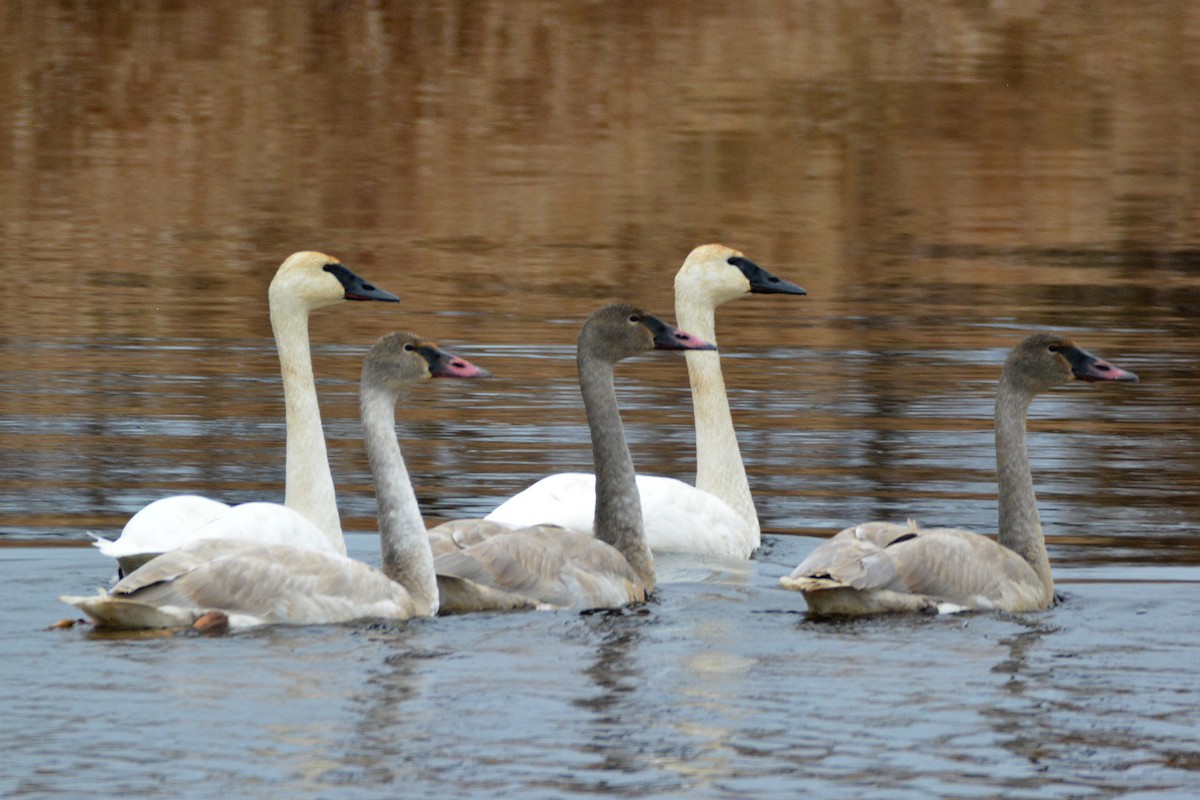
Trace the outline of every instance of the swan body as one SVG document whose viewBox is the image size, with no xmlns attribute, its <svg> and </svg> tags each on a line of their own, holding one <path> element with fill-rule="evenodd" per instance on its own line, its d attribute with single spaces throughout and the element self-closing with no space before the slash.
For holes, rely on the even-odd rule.
<svg viewBox="0 0 1200 800">
<path fill-rule="evenodd" d="M 110 591 L 82 597 L 63 596 L 59 599 L 84 611 L 100 628 L 129 629 L 188 627 L 213 610 L 227 615 L 231 630 L 270 624 L 330 624 L 372 617 L 403 619 L 433 612 L 419 605 L 405 588 L 369 566 L 345 556 L 284 545 L 267 545 L 236 539 L 199 540 L 160 555 L 119 581 Z"/>
<path fill-rule="evenodd" d="M 293 254 L 280 265 L 269 288 L 270 314 L 282 371 L 287 423 L 285 504 L 254 503 L 252 508 L 233 513 L 228 505 L 191 494 L 158 499 L 134 515 L 114 542 L 97 536 L 94 544 L 104 554 L 118 559 L 121 574 L 128 574 L 158 554 L 202 538 L 235 538 L 267 544 L 284 542 L 342 555 L 346 554 L 318 406 L 308 336 L 308 312 L 345 300 L 369 300 L 397 302 L 398 298 L 364 281 L 333 258 L 322 253 L 307 251 Z M 296 516 L 309 520 L 307 527 Z"/>
<path fill-rule="evenodd" d="M 802 592 L 812 613 L 856 615 L 916 611 L 934 613 L 973 609 L 992 609 L 1016 612 L 1044 609 L 1053 602 L 1053 579 L 1037 507 L 1026 447 L 1026 414 L 1034 395 L 1072 379 L 1087 381 L 1136 381 L 1138 377 L 1085 352 L 1061 337 L 1035 333 L 1016 346 L 1006 360 L 997 395 L 995 420 L 999 506 L 999 534 L 996 540 L 970 531 L 948 528 L 921 529 L 911 521 L 906 526 L 877 522 L 844 529 L 814 551 L 780 582 L 786 588 Z"/>
<path fill-rule="evenodd" d="M 747 559 L 760 545 L 761 533 L 733 424 L 717 351 L 691 351 L 686 354 L 695 411 L 697 454 L 697 486 L 671 477 L 637 475 L 646 539 L 653 552 L 690 552 Z M 806 294 L 802 288 L 769 274 L 737 251 L 714 243 L 693 249 L 674 279 L 678 325 L 704 340 L 715 343 L 715 309 L 722 304 L 751 293 Z M 517 525 L 551 524 L 591 533 L 591 510 L 595 501 L 594 476 L 586 473 L 559 473 L 542 479 L 497 507 L 486 519 Z"/>
<path fill-rule="evenodd" d="M 494 610 L 586 608 L 613 608 L 643 600 L 655 585 L 653 558 L 645 540 L 641 503 L 632 462 L 617 406 L 613 370 L 616 361 L 653 349 L 712 349 L 713 345 L 677 330 L 633 306 L 616 304 L 602 307 L 582 326 L 578 346 L 579 378 L 591 434 L 595 471 L 591 518 L 585 531 L 547 524 L 519 527 L 493 520 L 461 520 L 443 524 L 429 531 L 442 613 Z"/>
<path fill-rule="evenodd" d="M 439 605 L 431 550 L 394 431 L 394 407 L 400 391 L 409 384 L 432 376 L 466 378 L 481 377 L 487 373 L 410 334 L 391 334 L 378 342 L 364 362 L 361 405 L 367 448 L 379 503 L 382 570 L 377 570 L 344 555 L 283 544 L 268 544 L 242 539 L 201 539 L 164 553 L 119 581 L 112 590 L 92 596 L 64 596 L 60 599 L 84 611 L 101 627 L 120 629 L 187 627 L 214 613 L 226 618 L 231 629 L 268 624 L 330 624 L 365 618 L 404 619 L 435 614 Z"/>
</svg>

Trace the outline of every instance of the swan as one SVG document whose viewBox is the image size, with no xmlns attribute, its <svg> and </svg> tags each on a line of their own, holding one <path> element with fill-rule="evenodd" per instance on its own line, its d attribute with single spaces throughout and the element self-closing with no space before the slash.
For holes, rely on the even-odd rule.
<svg viewBox="0 0 1200 800">
<path fill-rule="evenodd" d="M 593 503 L 595 534 L 547 524 L 518 528 L 492 520 L 458 520 L 434 527 L 430 533 L 442 613 L 492 610 L 584 608 L 613 608 L 644 599 L 655 586 L 653 558 L 646 542 L 634 467 L 620 418 L 614 383 L 615 362 L 653 349 L 710 350 L 715 347 L 630 305 L 615 304 L 598 309 L 584 324 L 578 337 L 577 358 L 579 380 L 589 424 L 598 490 Z"/>
<path fill-rule="evenodd" d="M 638 474 L 637 483 L 642 505 L 646 538 L 652 552 L 691 552 L 747 559 L 760 545 L 760 528 L 735 432 L 717 352 L 686 352 L 694 408 L 697 457 L 696 486 L 673 478 Z M 715 343 L 715 311 L 718 306 L 748 294 L 806 294 L 805 289 L 771 275 L 738 251 L 716 243 L 694 248 L 675 277 L 676 316 L 680 327 L 707 341 Z M 590 533 L 595 489 L 595 476 L 587 473 L 559 473 L 540 480 L 498 506 L 485 519 L 520 525 L 548 523 Z"/>
<path fill-rule="evenodd" d="M 156 555 L 194 540 L 206 538 L 241 538 L 264 544 L 286 544 L 342 554 L 346 554 L 319 411 L 309 345 L 308 320 L 309 312 L 345 300 L 399 302 L 397 297 L 366 282 L 331 256 L 306 250 L 292 254 L 279 267 L 269 287 L 270 316 L 280 361 L 286 408 L 286 484 L 284 504 L 258 502 L 231 507 L 219 501 L 195 495 L 181 495 L 158 499 L 137 512 L 126 524 L 119 538 L 111 541 L 97 536 L 94 544 L 104 555 L 118 559 L 120 574 L 128 574 Z"/>
<path fill-rule="evenodd" d="M 411 383 L 432 377 L 478 378 L 488 373 L 439 349 L 436 344 L 407 333 L 392 333 L 377 342 L 363 363 L 360 402 L 368 458 L 375 482 L 381 542 L 382 570 L 377 570 L 344 555 L 292 546 L 231 539 L 202 539 L 168 551 L 122 579 L 112 590 L 88 597 L 64 596 L 59 599 L 84 611 L 101 627 L 116 629 L 185 627 L 215 614 L 233 630 L 267 624 L 329 624 L 370 617 L 399 619 L 436 614 L 438 596 L 429 541 L 395 434 L 395 405 L 400 392 Z"/>
<path fill-rule="evenodd" d="M 1036 502 L 1026 446 L 1026 416 L 1033 396 L 1072 379 L 1087 381 L 1137 382 L 1137 376 L 1092 355 L 1062 337 L 1041 333 L 1030 336 L 1013 348 L 1004 364 L 995 403 L 995 436 L 999 495 L 999 534 L 995 540 L 970 531 L 946 528 L 920 529 L 912 520 L 906 525 L 870 523 L 845 529 L 810 553 L 781 583 L 785 588 L 802 592 L 809 608 L 813 613 L 854 615 L 914 611 L 934 613 L 971 609 L 994 609 L 1015 612 L 1045 609 L 1053 600 L 1053 578 Z"/>
</svg>

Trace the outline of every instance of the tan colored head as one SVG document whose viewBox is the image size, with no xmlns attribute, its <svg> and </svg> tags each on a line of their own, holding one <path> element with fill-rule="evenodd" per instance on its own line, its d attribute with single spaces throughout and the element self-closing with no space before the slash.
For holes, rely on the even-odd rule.
<svg viewBox="0 0 1200 800">
<path fill-rule="evenodd" d="M 1136 375 L 1113 365 L 1081 349 L 1068 339 L 1054 334 L 1038 333 L 1030 336 L 1014 347 L 1006 360 L 1001 379 L 1020 386 L 1032 395 L 1075 379 L 1090 382 L 1112 381 L 1133 382 L 1138 380 Z"/>
<path fill-rule="evenodd" d="M 688 256 L 675 277 L 675 291 L 677 296 L 692 296 L 714 307 L 751 293 L 760 294 L 785 294 L 804 295 L 807 291 L 796 285 L 776 277 L 745 257 L 741 252 L 719 244 L 706 244 L 695 248 Z"/>
<path fill-rule="evenodd" d="M 388 302 L 400 302 L 398 297 L 367 282 L 348 269 L 337 259 L 322 253 L 313 251 L 301 251 L 291 255 L 279 267 L 271 283 L 269 292 L 271 303 L 298 303 L 310 311 L 345 300 L 372 300 Z"/>
</svg>

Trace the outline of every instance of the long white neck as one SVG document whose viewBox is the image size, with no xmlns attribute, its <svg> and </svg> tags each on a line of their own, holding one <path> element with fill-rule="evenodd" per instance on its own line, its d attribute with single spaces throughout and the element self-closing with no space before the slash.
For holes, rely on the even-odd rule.
<svg viewBox="0 0 1200 800">
<path fill-rule="evenodd" d="M 998 542 L 1018 554 L 1032 566 L 1048 595 L 1053 592 L 1053 584 L 1050 563 L 1038 511 L 1026 444 L 1026 418 L 1032 395 L 1002 378 L 995 405 L 995 429 L 999 509 Z"/>
<path fill-rule="evenodd" d="M 368 386 L 364 384 L 360 398 L 360 408 L 369 462 L 375 484 L 381 545 L 382 571 L 391 579 L 404 587 L 423 612 L 431 615 L 436 613 L 439 599 L 432 552 L 417 500 L 395 433 L 395 395 L 384 390 Z"/>
<path fill-rule="evenodd" d="M 340 552 L 346 552 L 319 409 L 311 358 L 308 329 L 308 309 L 298 303 L 272 294 L 270 301 L 271 320 L 280 362 L 286 409 L 286 472 L 285 505 L 306 517 L 325 533 Z"/>
<path fill-rule="evenodd" d="M 722 500 L 740 516 L 755 548 L 760 543 L 760 528 L 732 419 L 718 353 L 714 351 L 688 351 L 686 355 L 694 408 L 697 457 L 696 487 Z M 714 306 L 702 298 L 691 296 L 676 288 L 676 314 L 679 327 L 711 343 L 716 343 Z"/>
<path fill-rule="evenodd" d="M 611 545 L 623 554 L 646 590 L 654 589 L 655 581 L 653 558 L 645 540 L 643 520 L 633 461 L 628 447 L 617 403 L 612 365 L 599 359 L 589 359 L 581 349 L 578 361 L 581 388 L 591 435 L 596 481 L 596 505 L 593 526 L 596 538 Z"/>
</svg>

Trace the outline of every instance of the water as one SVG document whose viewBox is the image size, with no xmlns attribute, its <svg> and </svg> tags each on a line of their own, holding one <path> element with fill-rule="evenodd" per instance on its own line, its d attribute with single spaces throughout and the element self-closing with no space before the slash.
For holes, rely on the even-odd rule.
<svg viewBox="0 0 1200 800">
<path fill-rule="evenodd" d="M 0 226 L 9 247 L 0 294 L 0 536 L 3 657 L 0 661 L 0 795 L 394 796 L 397 791 L 453 796 L 922 797 L 1190 797 L 1200 763 L 1194 616 L 1200 462 L 1196 445 L 1200 237 L 1196 182 L 1198 12 L 1164 1 L 1129 10 L 1013 3 L 988 6 L 463 3 L 397 5 L 15 5 L 0 15 Z M 749 565 L 662 560 L 656 600 L 629 613 L 492 616 L 203 637 L 113 639 L 46 627 L 68 613 L 55 597 L 105 584 L 112 567 L 84 545 L 90 532 L 112 535 L 146 501 L 185 490 L 235 501 L 282 498 L 283 405 L 264 297 L 273 269 L 294 249 L 322 249 L 404 299 L 400 305 L 348 304 L 313 314 L 315 363 L 340 506 L 355 555 L 377 562 L 370 478 L 358 431 L 355 382 L 365 349 L 387 330 L 414 329 L 495 372 L 492 382 L 422 386 L 400 410 L 399 434 L 428 519 L 479 515 L 544 473 L 590 464 L 571 351 L 580 320 L 607 299 L 629 299 L 671 318 L 673 274 L 693 245 L 720 240 L 810 291 L 808 298 L 750 297 L 723 307 L 717 317 L 725 377 L 767 544 Z M 825 623 L 776 584 L 825 534 L 858 520 L 909 518 L 988 531 L 996 526 L 990 400 L 1005 351 L 1031 329 L 1052 329 L 1143 377 L 1137 386 L 1065 386 L 1034 402 L 1029 447 L 1062 603 L 1045 613 Z M 683 358 L 659 353 L 621 365 L 618 389 L 639 470 L 688 478 L 692 468 L 691 409 Z"/>
</svg>

